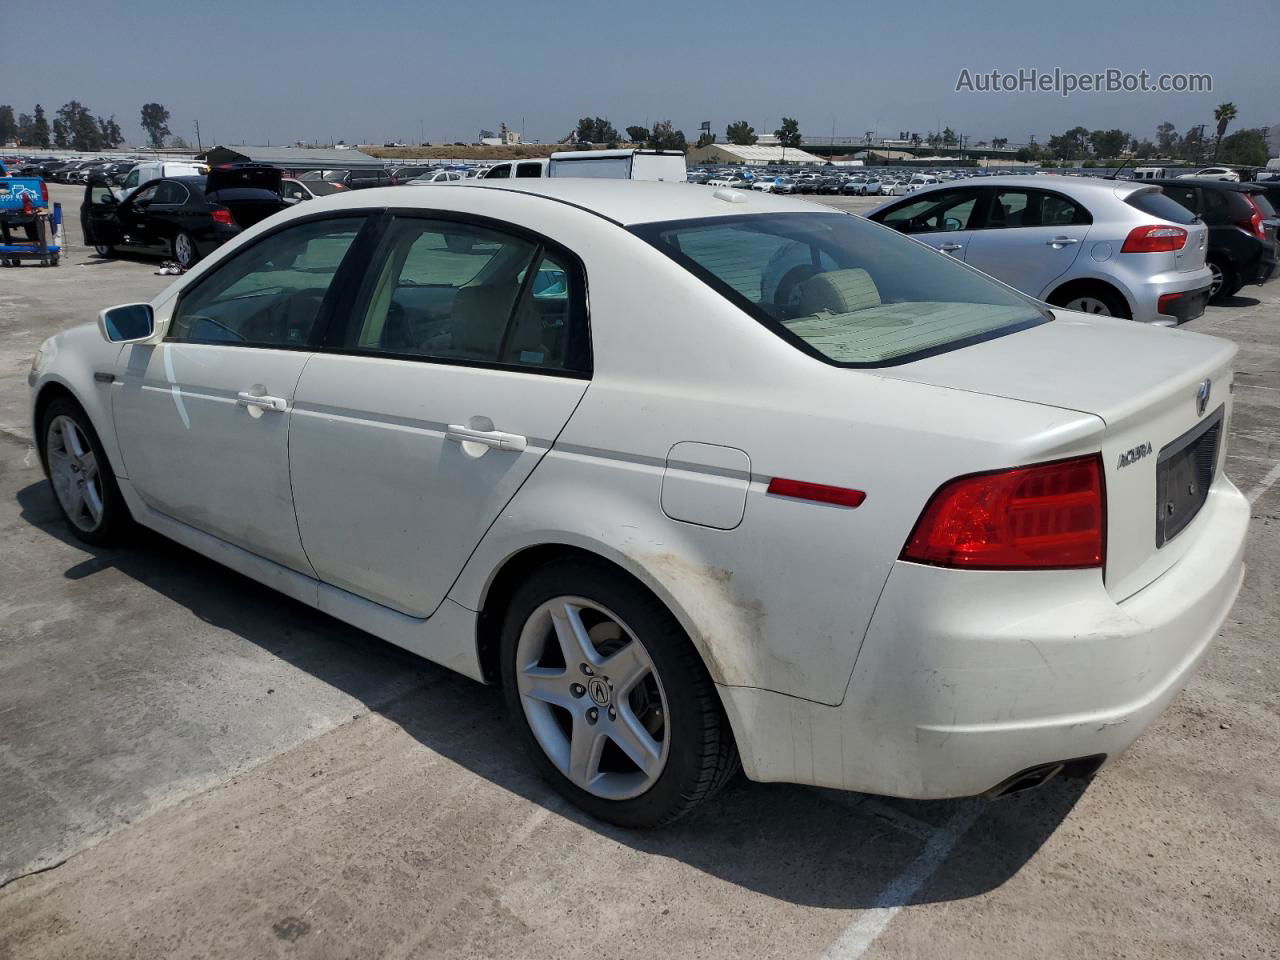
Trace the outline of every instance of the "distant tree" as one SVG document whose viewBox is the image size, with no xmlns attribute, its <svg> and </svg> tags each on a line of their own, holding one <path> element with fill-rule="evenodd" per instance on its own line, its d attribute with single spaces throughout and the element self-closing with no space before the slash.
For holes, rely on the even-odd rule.
<svg viewBox="0 0 1280 960">
<path fill-rule="evenodd" d="M 991 144 L 992 148 L 998 150 L 1006 148 L 1008 144 L 1008 138 L 998 137 L 992 139 Z"/>
<path fill-rule="evenodd" d="M 190 149 L 190 145 L 182 136 L 175 135 L 170 138 L 169 146 L 174 149 L 179 149 L 183 150 Z"/>
<path fill-rule="evenodd" d="M 1051 136 L 1048 143 L 1048 151 L 1054 158 L 1064 161 L 1083 160 L 1087 154 L 1089 133 L 1085 127 L 1077 126 L 1057 136 Z"/>
<path fill-rule="evenodd" d="M 1132 145 L 1132 150 L 1135 157 L 1139 159 L 1149 159 L 1156 156 L 1158 151 L 1156 145 L 1149 140 L 1145 139 Z"/>
<path fill-rule="evenodd" d="M 1174 125 L 1167 121 L 1156 127 L 1156 144 L 1161 156 L 1173 157 L 1178 151 L 1180 146 L 1180 138 Z"/>
<path fill-rule="evenodd" d="M 592 118 L 584 117 L 579 120 L 575 133 L 576 139 L 580 142 L 605 144 L 620 139 L 617 131 L 607 119 L 599 117 Z"/>
<path fill-rule="evenodd" d="M 1231 102 L 1225 102 L 1214 109 L 1214 116 L 1216 123 L 1216 133 L 1213 157 L 1216 162 L 1221 144 L 1228 125 L 1238 117 L 1237 107 Z"/>
<path fill-rule="evenodd" d="M 649 149 L 678 151 L 685 152 L 688 147 L 687 141 L 683 131 L 674 129 L 670 120 L 658 121 L 653 125 L 647 145 Z"/>
<path fill-rule="evenodd" d="M 31 141 L 33 124 L 33 119 L 30 114 L 20 113 L 17 119 L 17 139 L 20 144 L 25 145 L 31 145 Z"/>
<path fill-rule="evenodd" d="M 158 149 L 164 145 L 164 138 L 171 133 L 168 124 L 170 113 L 163 105 L 155 102 L 143 104 L 141 111 L 141 125 L 148 137 L 152 147 Z"/>
<path fill-rule="evenodd" d="M 13 107 L 4 103 L 0 108 L 0 144 L 4 144 L 17 138 L 17 123 Z"/>
<path fill-rule="evenodd" d="M 49 124 L 43 106 L 37 103 L 34 108 L 33 116 L 30 127 L 30 145 L 45 148 L 51 146 Z"/>
<path fill-rule="evenodd" d="M 700 148 L 714 144 L 717 139 L 716 134 L 706 131 L 700 133 L 700 134 L 695 146 Z"/>
<path fill-rule="evenodd" d="M 1220 142 L 1221 161 L 1226 163 L 1262 166 L 1266 164 L 1268 158 L 1267 139 L 1267 128 L 1240 129 Z"/>
<path fill-rule="evenodd" d="M 125 139 L 119 126 L 113 115 L 105 120 L 100 116 L 96 118 L 99 131 L 99 137 L 97 148 L 106 148 L 110 149 L 118 147 L 123 144 Z"/>
<path fill-rule="evenodd" d="M 949 126 L 944 129 L 942 136 L 942 141 L 944 145 L 950 146 L 958 143 L 959 139 L 957 134 Z"/>
<path fill-rule="evenodd" d="M 1194 125 L 1181 138 L 1180 143 L 1179 156 L 1183 159 L 1193 163 L 1202 163 L 1205 158 L 1205 148 L 1204 129 L 1203 125 Z"/>
<path fill-rule="evenodd" d="M 922 142 L 921 136 L 916 132 L 912 132 L 909 139 L 911 140 L 912 146 L 918 149 Z"/>
<path fill-rule="evenodd" d="M 774 135 L 778 138 L 780 145 L 784 147 L 798 148 L 803 144 L 803 139 L 799 129 L 798 121 L 793 118 L 783 117 L 779 128 L 774 131 Z"/>
<path fill-rule="evenodd" d="M 752 126 L 745 120 L 729 123 L 726 129 L 726 139 L 730 144 L 739 145 L 755 145 L 758 139 Z"/>
<path fill-rule="evenodd" d="M 1120 156 L 1124 153 L 1130 140 L 1129 134 L 1119 129 L 1095 130 L 1088 135 L 1089 145 L 1096 156 L 1102 158 L 1108 158 Z"/>
<path fill-rule="evenodd" d="M 635 125 L 626 127 L 626 133 L 628 138 L 631 142 L 638 143 L 646 142 L 649 138 L 650 133 L 648 128 L 641 126 Z"/>
<path fill-rule="evenodd" d="M 925 139 L 926 144 L 932 149 L 936 150 L 942 143 L 942 136 L 934 131 L 929 131 Z"/>
</svg>

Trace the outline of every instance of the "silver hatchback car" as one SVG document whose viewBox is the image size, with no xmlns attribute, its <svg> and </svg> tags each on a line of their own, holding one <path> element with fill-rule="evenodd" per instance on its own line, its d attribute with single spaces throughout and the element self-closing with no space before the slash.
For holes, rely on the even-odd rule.
<svg viewBox="0 0 1280 960">
<path fill-rule="evenodd" d="M 1047 303 L 1082 312 L 1109 315 L 1166 326 L 1180 324 L 1203 314 L 1213 278 L 1206 264 L 1207 227 L 1154 185 L 1097 178 L 1053 176 L 1004 176 L 972 183 L 929 186 L 878 207 L 866 216 L 909 235 Z"/>
</svg>

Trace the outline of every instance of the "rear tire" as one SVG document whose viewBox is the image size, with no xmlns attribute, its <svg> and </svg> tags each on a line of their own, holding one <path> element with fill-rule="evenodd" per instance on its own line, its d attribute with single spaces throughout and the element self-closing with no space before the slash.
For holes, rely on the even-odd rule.
<svg viewBox="0 0 1280 960">
<path fill-rule="evenodd" d="M 94 250 L 97 256 L 101 258 L 106 259 L 114 257 L 115 250 L 113 246 L 101 244 L 94 244 Z"/>
<path fill-rule="evenodd" d="M 1223 261 L 1212 259 L 1206 262 L 1213 276 L 1210 291 L 1210 301 L 1220 303 L 1231 299 L 1237 293 L 1241 286 L 1232 267 Z"/>
<path fill-rule="evenodd" d="M 174 237 L 171 245 L 173 258 L 183 270 L 190 269 L 199 259 L 199 255 L 194 241 L 189 234 L 184 231 L 179 231 Z"/>
<path fill-rule="evenodd" d="M 737 749 L 714 686 L 688 636 L 662 602 L 620 571 L 578 559 L 563 559 L 537 569 L 512 595 L 501 633 L 501 675 L 509 710 L 534 765 L 559 793 L 596 818 L 628 828 L 654 828 L 671 823 L 714 795 L 738 769 Z"/>
<path fill-rule="evenodd" d="M 1089 314 L 1111 316 L 1123 319 L 1132 319 L 1132 313 L 1127 303 L 1121 295 L 1113 289 L 1097 283 L 1067 285 L 1055 292 L 1047 301 L 1052 305 Z"/>
<path fill-rule="evenodd" d="M 41 418 L 40 435 L 40 453 L 57 503 L 73 535 L 85 543 L 101 546 L 115 545 L 128 537 L 133 528 L 133 521 L 100 441 L 83 409 L 74 400 L 64 396 L 51 402 Z"/>
</svg>

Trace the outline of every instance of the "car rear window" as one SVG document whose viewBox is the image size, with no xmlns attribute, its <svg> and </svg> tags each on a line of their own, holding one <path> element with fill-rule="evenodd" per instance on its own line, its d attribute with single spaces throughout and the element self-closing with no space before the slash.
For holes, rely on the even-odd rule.
<svg viewBox="0 0 1280 960">
<path fill-rule="evenodd" d="M 631 230 L 795 346 L 835 366 L 866 367 L 900 364 L 1047 322 L 1050 317 L 1034 301 L 939 252 L 877 224 L 841 213 L 789 213 L 736 216 L 639 225 Z"/>
<path fill-rule="evenodd" d="M 1276 210 L 1274 206 L 1266 193 L 1261 190 L 1256 192 L 1250 192 L 1250 196 L 1265 218 L 1272 218 L 1277 216 Z"/>
<path fill-rule="evenodd" d="M 1125 198 L 1126 203 L 1142 212 L 1154 217 L 1176 223 L 1187 224 L 1196 223 L 1197 215 L 1166 194 L 1159 187 L 1149 189 L 1136 191 Z"/>
</svg>

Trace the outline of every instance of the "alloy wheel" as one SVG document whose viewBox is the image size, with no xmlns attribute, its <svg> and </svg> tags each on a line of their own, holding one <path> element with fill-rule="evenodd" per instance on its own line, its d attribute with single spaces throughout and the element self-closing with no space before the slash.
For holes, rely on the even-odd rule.
<svg viewBox="0 0 1280 960">
<path fill-rule="evenodd" d="M 539 605 L 524 623 L 516 648 L 516 684 L 521 705 L 535 740 L 558 770 L 578 788 L 603 799 L 620 800 L 638 796 L 654 785 L 666 765 L 669 749 L 667 699 L 656 668 L 642 642 L 620 618 L 602 605 L 579 596 L 558 596 Z"/>
<path fill-rule="evenodd" d="M 50 421 L 46 438 L 46 453 L 51 481 L 58 500 L 70 521 L 82 531 L 91 532 L 97 529 L 102 521 L 104 509 L 104 493 L 98 464 L 92 448 L 80 426 L 70 417 L 61 414 Z"/>
<path fill-rule="evenodd" d="M 1083 296 L 1072 299 L 1064 305 L 1066 309 L 1089 314 L 1111 316 L 1111 311 L 1105 303 L 1099 299 L 1094 297 Z"/>
<path fill-rule="evenodd" d="M 175 259 L 184 269 L 190 267 L 194 261 L 195 251 L 190 237 L 184 233 L 178 233 L 174 240 L 174 253 Z"/>
<path fill-rule="evenodd" d="M 1224 274 L 1222 269 L 1217 263 L 1209 262 L 1208 265 L 1212 275 L 1209 293 L 1209 298 L 1212 299 L 1219 295 L 1224 285 Z"/>
</svg>

